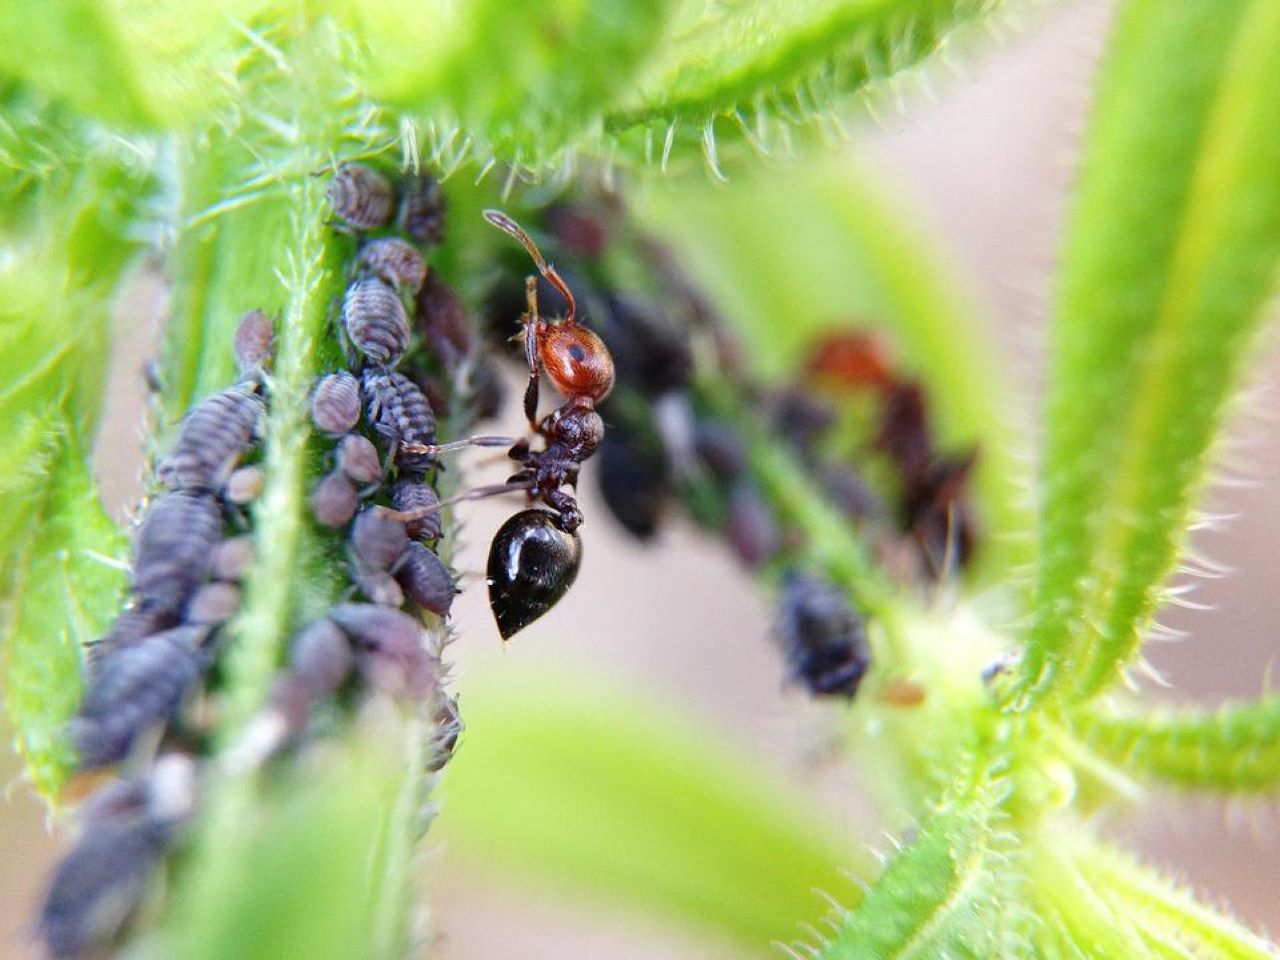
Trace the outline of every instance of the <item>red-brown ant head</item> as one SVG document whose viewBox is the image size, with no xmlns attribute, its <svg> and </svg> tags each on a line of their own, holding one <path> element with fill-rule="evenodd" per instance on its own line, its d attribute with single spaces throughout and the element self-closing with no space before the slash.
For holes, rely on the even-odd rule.
<svg viewBox="0 0 1280 960">
<path fill-rule="evenodd" d="M 541 363 L 551 381 L 560 392 L 569 397 L 586 396 L 596 403 L 605 398 L 613 388 L 615 376 L 612 356 L 603 342 L 594 332 L 578 324 L 561 324 L 544 326 L 538 337 L 538 350 Z"/>
</svg>

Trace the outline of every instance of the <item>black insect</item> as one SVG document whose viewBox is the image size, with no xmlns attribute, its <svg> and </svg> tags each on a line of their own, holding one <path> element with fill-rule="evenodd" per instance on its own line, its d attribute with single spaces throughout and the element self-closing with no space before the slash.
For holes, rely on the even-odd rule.
<svg viewBox="0 0 1280 960">
<path fill-rule="evenodd" d="M 160 496 L 152 502 L 138 534 L 133 577 L 133 590 L 143 604 L 167 610 L 180 610 L 209 571 L 212 551 L 220 536 L 223 524 L 221 508 L 216 498 L 204 493 L 174 492 Z"/>
<path fill-rule="evenodd" d="M 491 605 L 501 636 L 506 640 L 548 611 L 572 586 L 581 563 L 581 541 L 576 532 L 566 532 L 557 515 L 541 509 L 529 509 L 521 512 L 508 519 L 495 535 L 488 558 L 487 577 Z"/>
<path fill-rule="evenodd" d="M 254 444 L 265 409 L 262 398 L 245 386 L 236 386 L 207 398 L 195 407 L 184 419 L 173 447 L 156 469 L 160 483 L 173 490 L 214 492 L 220 490 L 240 459 Z"/>
<path fill-rule="evenodd" d="M 824 578 L 791 570 L 784 580 L 776 629 L 793 679 L 803 683 L 813 695 L 853 698 L 871 662 L 871 654 L 862 617 L 839 588 Z"/>
<path fill-rule="evenodd" d="M 234 352 L 242 377 L 250 378 L 259 376 L 269 368 L 274 354 L 275 341 L 273 320 L 262 310 L 252 310 L 243 315 L 237 327 L 234 337 Z"/>
<path fill-rule="evenodd" d="M 346 290 L 341 309 L 341 325 L 346 338 L 353 347 L 375 364 L 384 365 L 396 362 L 404 352 L 408 344 L 410 333 L 408 317 L 403 303 L 395 288 L 379 277 L 367 276 L 355 280 Z"/>
<path fill-rule="evenodd" d="M 438 688 L 440 680 L 440 663 L 424 646 L 422 625 L 412 616 L 390 607 L 372 604 L 344 603 L 333 607 L 327 616 L 348 635 L 355 647 L 357 664 L 366 682 L 375 689 L 392 695 L 420 699 Z"/>
<path fill-rule="evenodd" d="M 775 514 L 770 505 L 750 483 L 740 480 L 732 489 L 725 521 L 725 533 L 738 558 L 748 569 L 758 570 L 774 559 L 782 549 L 782 533 Z"/>
<path fill-rule="evenodd" d="M 383 369 L 371 368 L 364 372 L 362 382 L 367 421 L 392 449 L 395 461 L 402 470 L 416 472 L 428 470 L 434 465 L 435 459 L 428 449 L 435 442 L 436 420 L 431 405 L 417 384 L 403 374 Z"/>
<path fill-rule="evenodd" d="M 611 422 L 611 430 L 598 451 L 599 465 L 597 476 L 602 496 L 611 513 L 628 532 L 640 540 L 648 540 L 654 536 L 673 492 L 671 471 L 666 452 L 659 438 L 653 434 L 626 427 L 619 429 L 617 424 Z"/>
<path fill-rule="evenodd" d="M 444 617 L 448 616 L 455 596 L 458 592 L 454 579 L 445 565 L 436 554 L 424 545 L 415 541 L 409 543 L 395 571 L 395 576 L 409 600 L 418 607 Z"/>
<path fill-rule="evenodd" d="M 323 478 L 312 491 L 310 505 L 315 520 L 323 526 L 335 529 L 345 526 L 355 514 L 359 501 L 358 492 L 348 477 L 339 470 L 335 470 Z"/>
<path fill-rule="evenodd" d="M 99 658 L 77 713 L 69 725 L 69 734 L 83 769 L 93 769 L 118 762 L 128 755 L 138 737 L 175 717 L 207 661 L 210 629 L 202 625 L 187 625 L 156 633 Z"/>
<path fill-rule="evenodd" d="M 411 294 L 416 294 L 422 286 L 427 274 L 427 266 L 421 254 L 410 244 L 396 237 L 386 237 L 367 242 L 361 248 L 356 261 L 356 268 L 359 273 L 377 277 L 393 287 Z"/>
<path fill-rule="evenodd" d="M 312 421 L 319 431 L 334 436 L 341 436 L 354 428 L 359 421 L 362 407 L 359 381 L 348 371 L 340 371 L 321 378 L 313 392 L 311 402 Z"/>
<path fill-rule="evenodd" d="M 329 196 L 335 215 L 356 230 L 369 230 L 381 227 L 390 221 L 394 208 L 394 192 L 387 178 L 377 171 L 365 165 L 356 163 L 343 163 L 335 172 L 329 186 Z"/>
<path fill-rule="evenodd" d="M 438 180 L 429 174 L 420 173 L 405 176 L 400 185 L 401 198 L 397 219 L 398 228 L 416 243 L 426 247 L 437 245 L 443 241 L 445 230 L 446 201 Z"/>
<path fill-rule="evenodd" d="M 466 310 L 459 297 L 435 272 L 430 272 L 414 298 L 418 329 L 432 356 L 436 358 L 446 372 L 453 374 L 472 353 L 473 334 Z"/>
</svg>

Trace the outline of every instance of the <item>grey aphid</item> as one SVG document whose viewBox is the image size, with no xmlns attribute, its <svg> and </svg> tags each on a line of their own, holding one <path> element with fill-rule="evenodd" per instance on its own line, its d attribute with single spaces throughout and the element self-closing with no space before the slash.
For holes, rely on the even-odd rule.
<svg viewBox="0 0 1280 960">
<path fill-rule="evenodd" d="M 345 526 L 354 515 L 358 505 L 358 494 L 355 487 L 347 477 L 339 471 L 335 470 L 320 481 L 312 492 L 310 504 L 313 515 L 318 523 L 324 526 L 335 529 Z"/>
<path fill-rule="evenodd" d="M 391 184 L 381 173 L 365 165 L 356 163 L 343 163 L 335 172 L 329 187 L 329 196 L 335 215 L 357 230 L 367 230 L 381 227 L 390 221 L 394 206 L 394 197 Z"/>
<path fill-rule="evenodd" d="M 318 430 L 329 435 L 340 436 L 352 430 L 359 421 L 361 410 L 360 382 L 346 370 L 327 375 L 319 380 L 312 395 L 311 406 L 312 422 Z"/>
<path fill-rule="evenodd" d="M 408 345 L 410 330 L 408 318 L 404 305 L 395 289 L 379 277 L 368 276 L 357 279 L 348 288 L 344 296 L 341 311 L 342 328 L 351 344 L 374 363 L 381 365 L 392 363 L 399 359 Z"/>
<path fill-rule="evenodd" d="M 238 613 L 241 605 L 241 591 L 235 584 L 224 582 L 214 581 L 205 584 L 198 588 L 187 606 L 183 620 L 188 623 L 213 625 L 227 621 Z"/>
<path fill-rule="evenodd" d="M 430 745 L 430 754 L 427 764 L 427 769 L 432 772 L 437 772 L 442 769 L 452 757 L 463 728 L 456 697 L 445 695 L 441 699 L 440 706 L 435 716 Z"/>
<path fill-rule="evenodd" d="M 354 571 L 353 578 L 361 594 L 372 603 L 384 606 L 399 608 L 404 604 L 405 595 L 400 583 L 393 575 L 383 570 L 358 569 Z"/>
<path fill-rule="evenodd" d="M 175 492 L 161 496 L 152 502 L 138 534 L 133 577 L 133 590 L 144 603 L 170 610 L 179 610 L 209 572 L 212 551 L 220 536 L 223 524 L 221 508 L 215 497 L 200 493 Z"/>
<path fill-rule="evenodd" d="M 174 490 L 216 491 L 221 488 L 241 457 L 253 446 L 265 408 L 262 398 L 240 385 L 206 398 L 185 417 L 173 447 L 156 469 L 160 484 Z"/>
<path fill-rule="evenodd" d="M 212 553 L 210 575 L 218 580 L 229 581 L 239 581 L 243 576 L 254 559 L 254 547 L 252 535 L 243 535 L 222 540 L 215 546 Z"/>
<path fill-rule="evenodd" d="M 458 591 L 453 577 L 438 556 L 424 545 L 415 541 L 410 543 L 396 571 L 396 576 L 409 599 L 418 607 L 432 612 L 442 617 L 448 617 L 454 598 Z"/>
<path fill-rule="evenodd" d="M 395 510 L 402 512 L 409 512 L 423 508 L 436 506 L 439 502 L 439 498 L 433 487 L 425 482 L 408 479 L 403 479 L 396 482 L 391 488 L 391 502 Z M 413 520 L 406 522 L 405 529 L 409 536 L 416 539 L 436 540 L 442 535 L 443 523 L 440 511 L 436 511 L 420 516 Z"/>
<path fill-rule="evenodd" d="M 438 180 L 429 174 L 422 173 L 406 175 L 400 183 L 401 198 L 397 219 L 398 228 L 415 242 L 424 246 L 435 246 L 443 241 L 445 230 L 446 202 Z"/>
<path fill-rule="evenodd" d="M 398 447 L 404 443 L 429 445 L 435 442 L 436 421 L 431 405 L 419 387 L 406 376 L 397 372 L 378 369 L 368 369 L 363 373 L 362 384 L 368 422 L 388 443 Z M 427 470 L 435 460 L 428 454 L 410 453 L 397 448 L 395 460 L 401 468 L 411 470 Z"/>
<path fill-rule="evenodd" d="M 356 263 L 357 269 L 362 273 L 378 277 L 391 285 L 412 295 L 422 287 L 427 273 L 427 266 L 421 254 L 410 244 L 396 237 L 386 237 L 367 242 L 360 250 Z"/>
<path fill-rule="evenodd" d="M 78 712 L 69 725 L 70 738 L 76 748 L 82 769 L 91 769 L 115 763 L 127 756 L 138 736 L 175 716 L 206 662 L 207 652 L 204 647 L 210 632 L 207 626 L 188 625 L 153 634 L 131 645 L 120 648 L 101 658 L 86 690 Z"/>
<path fill-rule="evenodd" d="M 260 467 L 254 466 L 240 468 L 232 472 L 227 481 L 224 492 L 227 500 L 233 504 L 242 505 L 252 502 L 260 496 L 265 486 L 265 473 Z"/>
<path fill-rule="evenodd" d="M 289 658 L 290 671 L 314 699 L 329 694 L 343 685 L 352 668 L 353 656 L 347 636 L 328 617 L 310 622 L 293 638 Z"/>
<path fill-rule="evenodd" d="M 403 523 L 390 515 L 390 511 L 380 507 L 373 507 L 360 512 L 351 530 L 351 548 L 359 564 L 369 571 L 386 571 L 391 569 L 405 553 L 409 540 Z"/>
<path fill-rule="evenodd" d="M 356 648 L 358 665 L 367 683 L 379 690 L 393 695 L 419 698 L 427 695 L 439 685 L 440 664 L 423 645 L 423 630 L 421 624 L 411 616 L 393 608 L 374 604 L 344 603 L 331 608 L 329 616 L 351 639 Z"/>
<path fill-rule="evenodd" d="M 383 469 L 376 447 L 364 436 L 357 434 L 347 434 L 339 444 L 337 450 L 337 465 L 350 479 L 358 483 L 371 483 L 381 478 Z"/>
<path fill-rule="evenodd" d="M 262 310 L 252 310 L 243 315 L 237 327 L 234 337 L 234 352 L 241 375 L 247 377 L 262 373 L 270 367 L 274 352 L 275 342 L 273 320 Z"/>
<path fill-rule="evenodd" d="M 88 644 L 89 668 L 91 674 L 96 672 L 98 663 L 113 651 L 137 642 L 145 637 L 176 625 L 178 618 L 175 610 L 153 605 L 137 605 L 127 608 L 119 614 L 106 634 L 100 638 Z"/>
</svg>

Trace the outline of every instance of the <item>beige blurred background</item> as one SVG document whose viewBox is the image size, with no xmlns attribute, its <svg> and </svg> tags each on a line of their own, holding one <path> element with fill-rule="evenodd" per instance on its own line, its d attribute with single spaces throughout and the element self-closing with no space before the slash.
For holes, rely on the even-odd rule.
<svg viewBox="0 0 1280 960">
<path fill-rule="evenodd" d="M 861 153 L 897 180 L 923 221 L 949 243 L 998 323 L 1034 407 L 1049 280 L 1063 199 L 1087 102 L 1088 83 L 1105 31 L 1107 3 L 1094 1 L 1058 11 L 1025 14 L 1025 22 L 998 27 L 1002 43 L 965 63 L 959 74 L 934 73 L 931 93 L 907 81 L 903 87 L 905 110 L 871 131 Z M 780 666 L 765 634 L 771 611 L 721 548 L 685 528 L 667 529 L 656 547 L 643 548 L 623 538 L 607 519 L 588 478 L 589 558 L 569 600 L 503 650 L 492 627 L 481 586 L 474 577 L 458 606 L 460 681 L 464 699 L 468 674 L 516 672 L 527 659 L 585 664 L 674 702 L 812 790 L 836 820 L 863 837 L 872 823 L 860 806 L 844 802 L 857 788 L 858 770 L 814 761 L 825 714 L 779 689 Z M 1268 414 L 1280 383 L 1273 354 L 1262 371 L 1272 382 L 1249 402 L 1231 457 L 1232 474 L 1258 483 L 1214 490 L 1212 509 L 1245 517 L 1201 538 L 1205 552 L 1236 571 L 1227 579 L 1202 582 L 1194 599 L 1214 607 L 1208 612 L 1177 610 L 1161 619 L 1192 632 L 1188 641 L 1156 648 L 1150 656 L 1175 687 L 1156 696 L 1209 703 L 1259 692 L 1280 638 L 1280 593 L 1275 572 L 1280 552 L 1280 434 Z M 442 850 L 431 856 L 430 898 L 439 933 L 436 956 L 456 960 L 500 957 L 722 958 L 729 950 L 645 920 L 590 906 L 573 907 L 481 873 Z M 1253 924 L 1280 930 L 1280 823 L 1273 806 L 1254 805 L 1228 811 L 1206 800 L 1159 803 L 1138 819 L 1113 819 L 1106 827 L 1203 891 L 1211 891 Z M 23 929 L 55 849 L 40 809 L 19 781 L 13 757 L 2 758 L 0 776 L 12 785 L 0 810 L 0 955 L 26 956 Z M 114 362 L 125 388 L 114 392 L 100 470 L 107 494 L 119 513 L 136 493 L 138 432 L 141 398 L 131 391 L 161 316 L 128 318 Z M 460 563 L 465 570 L 480 570 L 488 539 L 506 514 L 498 504 L 482 504 L 467 513 L 471 552 Z M 647 629 L 655 603 L 665 612 L 657 636 Z"/>
</svg>

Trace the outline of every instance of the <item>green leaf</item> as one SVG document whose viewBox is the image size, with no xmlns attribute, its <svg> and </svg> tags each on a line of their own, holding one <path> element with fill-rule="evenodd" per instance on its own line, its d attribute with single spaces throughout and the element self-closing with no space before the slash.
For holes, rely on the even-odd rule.
<svg viewBox="0 0 1280 960">
<path fill-rule="evenodd" d="M 1280 696 L 1273 695 L 1257 701 L 1228 704 L 1214 711 L 1191 709 L 1155 712 L 1133 716 L 1110 716 L 1094 711 L 1082 712 L 1075 724 L 1076 734 L 1092 749 L 1126 770 L 1181 787 L 1235 793 L 1262 793 L 1280 788 Z"/>
<path fill-rule="evenodd" d="M 469 141 L 481 157 L 494 153 L 507 162 L 555 162 L 566 147 L 586 138 L 599 138 L 602 115 L 635 85 L 636 73 L 662 43 L 673 0 L 640 3 L 633 0 L 531 0 L 517 4 L 496 0 L 476 0 L 463 4 L 390 0 L 376 4 L 350 4 L 350 12 L 371 50 L 364 70 L 369 93 L 429 121 L 422 126 L 433 154 Z"/>
<path fill-rule="evenodd" d="M 116 611 L 126 578 L 123 563 L 126 539 L 100 508 L 85 461 L 86 453 L 71 434 L 53 438 L 37 511 L 11 563 L 4 612 L 3 680 L 5 709 L 32 782 L 45 798 L 55 797 L 74 764 L 74 753 L 61 733 L 79 703 L 83 646 L 104 631 Z"/>
<path fill-rule="evenodd" d="M 1015 889 L 1002 874 L 1008 869 L 997 851 L 1000 841 L 993 828 L 1000 798 L 999 785 L 986 776 L 967 775 L 934 809 L 865 894 L 861 903 L 844 916 L 838 930 L 818 956 L 824 960 L 889 960 L 913 957 L 1008 957 L 1011 938 L 1018 936 L 1022 919 Z"/>
<path fill-rule="evenodd" d="M 642 77 L 637 94 L 606 116 L 605 128 L 629 152 L 666 166 L 671 154 L 702 155 L 717 174 L 721 157 L 747 146 L 762 153 L 787 152 L 791 127 L 841 127 L 835 113 L 857 94 L 941 50 L 957 28 L 987 15 L 1001 4 L 996 0 L 768 0 L 748 3 L 706 4 L 701 17 L 692 20 L 668 43 Z"/>
<path fill-rule="evenodd" d="M 674 246 L 682 261 L 746 338 L 746 354 L 762 377 L 773 382 L 796 375 L 802 358 L 820 335 L 839 328 L 876 327 L 892 330 L 904 368 L 924 381 L 942 443 L 959 449 L 974 444 L 981 450 L 976 479 L 987 536 L 982 572 L 992 580 L 1029 561 L 1026 537 L 1014 537 L 1029 526 L 1020 478 L 1025 472 L 1011 456 L 1018 444 L 1006 413 L 1014 407 L 998 374 L 1004 367 L 973 298 L 946 258 L 911 222 L 908 203 L 847 158 L 840 161 L 735 181 L 715 192 L 651 183 L 635 203 L 641 217 Z"/>
<path fill-rule="evenodd" d="M 1280 240 L 1280 117 L 1272 106 L 1280 96 L 1280 7 L 1270 0 L 1228 0 L 1208 6 L 1193 0 L 1128 0 L 1119 10 L 1068 231 L 1056 300 L 1055 346 L 1048 406 L 1037 613 L 1028 632 L 1021 674 L 1009 702 L 1024 703 L 1060 686 L 1086 697 L 1102 689 L 1137 652 L 1142 628 L 1157 606 L 1161 581 L 1172 569 L 1223 413 L 1275 282 Z"/>
<path fill-rule="evenodd" d="M 50 0 L 33 5 L 22 0 L 0 0 L 0 35 L 7 37 L 0 49 L 0 73 L 12 76 L 48 95 L 64 100 L 79 112 L 127 128 L 188 126 L 195 118 L 237 92 L 234 73 L 243 52 L 253 48 L 248 25 L 273 0 L 232 0 L 228 3 L 190 4 L 176 0 L 125 3 L 112 0 Z"/>
<path fill-rule="evenodd" d="M 858 891 L 841 872 L 845 865 L 865 865 L 845 838 L 822 826 L 807 801 L 763 777 L 726 745 L 708 739 L 694 718 L 681 717 L 585 674 L 559 678 L 508 671 L 480 686 L 472 674 L 460 700 L 468 729 L 441 786 L 442 809 L 436 829 L 453 855 L 556 884 L 561 888 L 680 918 L 760 950 L 772 940 L 793 938 L 801 921 L 818 919 L 826 908 L 816 889 L 853 903 Z"/>
</svg>

